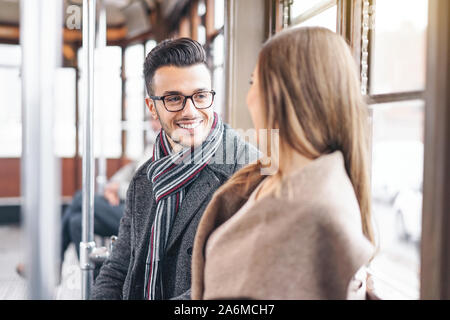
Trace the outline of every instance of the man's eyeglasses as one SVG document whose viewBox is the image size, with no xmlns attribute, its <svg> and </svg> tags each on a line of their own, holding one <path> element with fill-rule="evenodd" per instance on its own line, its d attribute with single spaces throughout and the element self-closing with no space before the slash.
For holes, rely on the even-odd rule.
<svg viewBox="0 0 450 320">
<path fill-rule="evenodd" d="M 179 94 L 174 94 L 162 96 L 150 96 L 151 99 L 156 100 L 162 100 L 163 104 L 167 111 L 172 112 L 177 112 L 183 110 L 186 104 L 187 99 L 191 99 L 194 106 L 198 109 L 206 109 L 212 106 L 216 92 L 212 90 L 210 91 L 203 91 L 197 92 L 190 96 L 187 96 Z"/>
</svg>

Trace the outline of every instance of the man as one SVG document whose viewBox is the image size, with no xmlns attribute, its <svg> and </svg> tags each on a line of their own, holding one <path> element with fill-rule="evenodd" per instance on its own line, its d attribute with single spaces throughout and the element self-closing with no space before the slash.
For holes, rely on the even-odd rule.
<svg viewBox="0 0 450 320">
<path fill-rule="evenodd" d="M 162 129 L 156 140 L 153 157 L 137 171 L 129 186 L 124 216 L 121 221 L 118 238 L 111 256 L 104 264 L 96 280 L 93 291 L 93 299 L 190 299 L 191 261 L 193 242 L 199 221 L 214 192 L 235 172 L 259 156 L 257 149 L 246 143 L 227 125 L 223 123 L 213 109 L 214 93 L 211 88 L 211 76 L 206 64 L 206 54 L 199 43 L 188 38 L 163 41 L 149 53 L 144 64 L 144 72 L 147 90 L 150 97 L 145 101 L 153 117 L 161 122 Z"/>
</svg>

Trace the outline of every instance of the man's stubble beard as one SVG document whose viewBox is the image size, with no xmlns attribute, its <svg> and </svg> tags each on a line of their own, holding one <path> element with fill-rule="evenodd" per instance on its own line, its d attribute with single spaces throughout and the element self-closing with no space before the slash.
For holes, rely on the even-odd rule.
<svg viewBox="0 0 450 320">
<path fill-rule="evenodd" d="M 201 134 L 203 135 L 201 140 L 197 143 L 196 135 L 191 136 L 190 141 L 194 143 L 187 144 L 189 145 L 184 144 L 181 137 L 186 135 L 181 134 L 177 136 L 176 131 L 178 129 L 174 129 L 175 133 L 168 130 L 168 126 L 162 122 L 158 111 L 156 108 L 156 112 L 161 126 L 171 144 L 173 152 L 177 152 L 185 148 L 198 147 L 205 141 L 211 130 L 214 119 L 214 115 L 207 120 L 203 119 L 203 121 L 208 121 L 208 124 L 206 130 L 202 130 Z M 180 128 L 179 130 L 184 130 Z"/>
</svg>

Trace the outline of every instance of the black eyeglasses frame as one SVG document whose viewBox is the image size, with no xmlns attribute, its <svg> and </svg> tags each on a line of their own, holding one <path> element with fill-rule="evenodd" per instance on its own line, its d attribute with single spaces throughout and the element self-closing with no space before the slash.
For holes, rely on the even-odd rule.
<svg viewBox="0 0 450 320">
<path fill-rule="evenodd" d="M 213 104 L 216 93 L 214 90 L 206 90 L 204 91 L 200 91 L 188 96 L 181 94 L 172 94 L 161 96 L 148 96 L 153 100 L 161 100 L 163 103 L 165 109 L 169 112 L 177 112 L 181 111 L 185 108 L 187 99 L 191 99 L 191 100 L 196 109 L 202 110 L 210 108 Z M 195 101 L 193 100 L 193 96 L 200 93 L 210 93 L 212 94 L 212 98 L 211 103 L 208 107 L 202 108 L 198 108 L 196 105 Z M 165 102 L 165 98 L 170 96 L 183 96 L 184 100 L 179 110 L 169 110 L 166 106 Z"/>
</svg>

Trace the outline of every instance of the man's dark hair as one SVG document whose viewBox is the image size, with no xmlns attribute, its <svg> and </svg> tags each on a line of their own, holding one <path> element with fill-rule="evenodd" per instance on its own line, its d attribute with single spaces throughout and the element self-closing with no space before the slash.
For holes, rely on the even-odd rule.
<svg viewBox="0 0 450 320">
<path fill-rule="evenodd" d="M 189 66 L 201 63 L 206 64 L 206 54 L 201 44 L 194 40 L 187 38 L 180 38 L 176 39 L 163 41 L 150 51 L 145 60 L 144 65 L 144 74 L 148 95 L 153 95 L 153 77 L 157 69 L 164 66 L 175 66 L 180 67 Z"/>
</svg>

